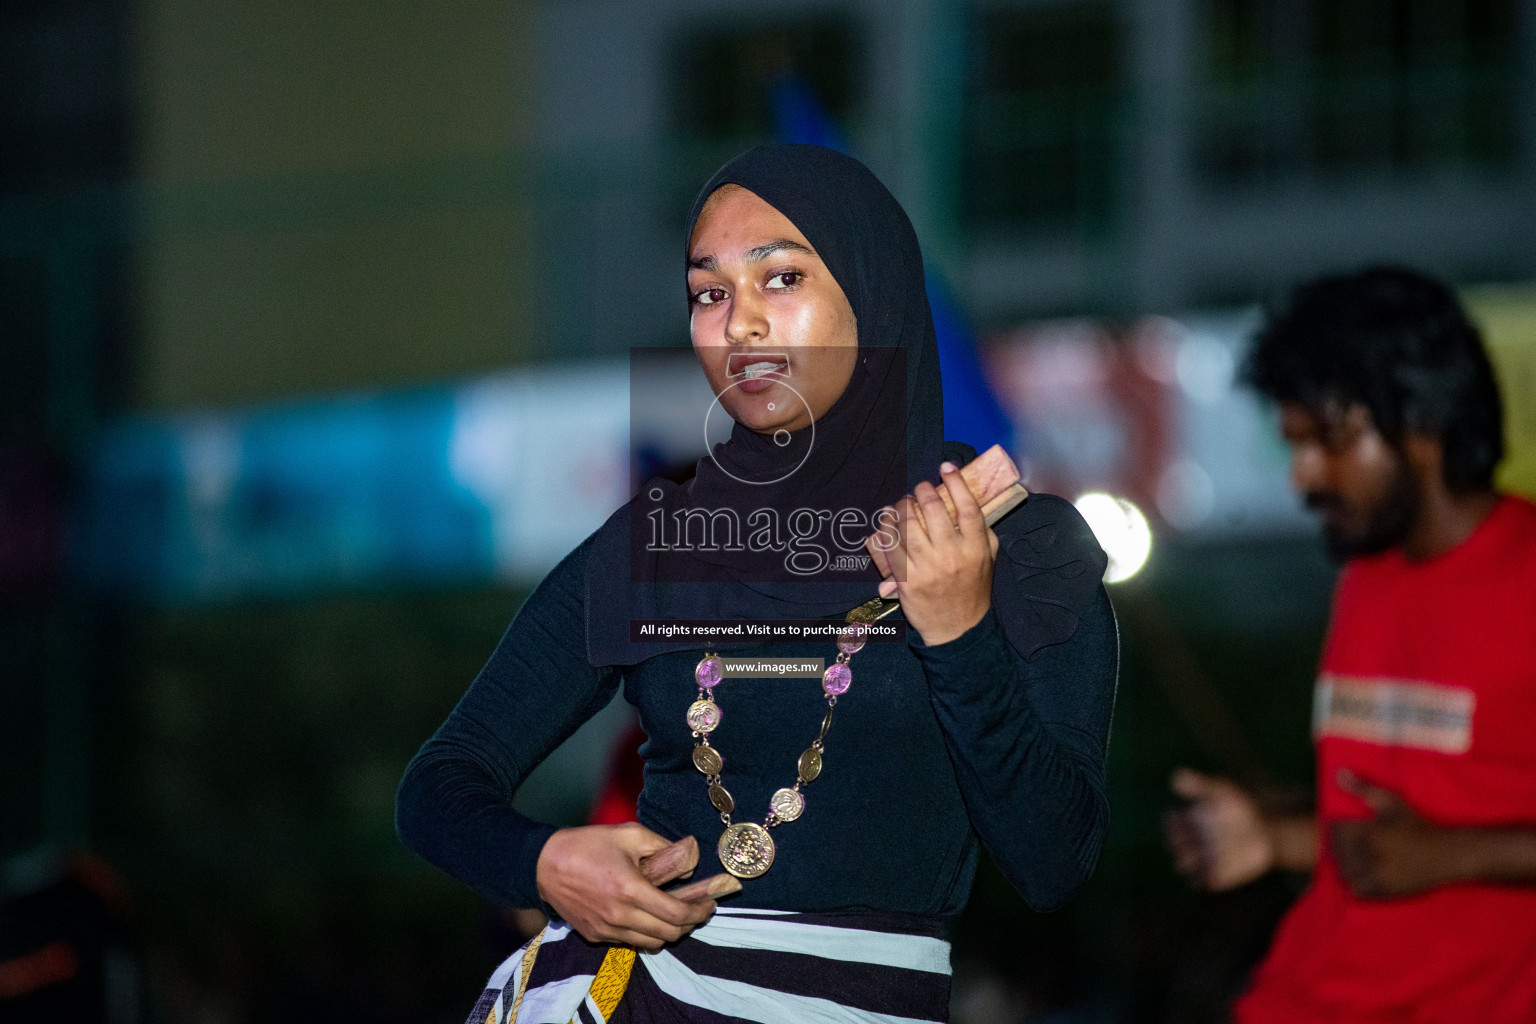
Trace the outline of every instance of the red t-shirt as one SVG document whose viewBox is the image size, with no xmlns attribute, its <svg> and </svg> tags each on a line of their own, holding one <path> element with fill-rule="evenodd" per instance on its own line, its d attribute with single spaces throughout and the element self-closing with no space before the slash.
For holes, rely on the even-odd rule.
<svg viewBox="0 0 1536 1024">
<path fill-rule="evenodd" d="M 1329 822 L 1370 816 L 1369 808 L 1334 782 L 1340 768 L 1399 793 L 1416 812 L 1438 825 L 1536 825 L 1536 504 L 1506 496 L 1463 544 L 1436 558 L 1412 564 L 1398 551 L 1350 561 L 1341 576 L 1317 688 L 1314 728 L 1318 757 L 1320 860 L 1312 884 L 1282 922 L 1267 958 L 1234 1013 L 1239 1024 L 1396 1024 L 1441 1022 L 1503 1024 L 1536 1023 L 1536 886 L 1457 883 L 1405 898 L 1365 901 L 1352 895 L 1340 878 L 1329 841 Z"/>
</svg>

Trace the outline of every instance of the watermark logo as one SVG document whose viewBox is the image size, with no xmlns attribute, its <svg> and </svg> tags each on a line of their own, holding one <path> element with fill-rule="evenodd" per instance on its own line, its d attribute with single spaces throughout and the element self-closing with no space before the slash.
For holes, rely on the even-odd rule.
<svg viewBox="0 0 1536 1024">
<path fill-rule="evenodd" d="M 833 511 L 801 507 L 784 515 L 774 507 L 757 508 L 744 515 L 736 509 L 691 507 L 673 510 L 657 507 L 647 512 L 648 531 L 647 552 L 782 552 L 784 569 L 798 577 L 833 572 L 866 572 L 872 561 L 865 542 L 870 536 L 882 551 L 890 551 L 898 541 L 895 510 L 883 507 L 871 515 L 856 507 Z M 659 487 L 649 493 L 652 502 L 659 502 L 665 495 Z"/>
</svg>

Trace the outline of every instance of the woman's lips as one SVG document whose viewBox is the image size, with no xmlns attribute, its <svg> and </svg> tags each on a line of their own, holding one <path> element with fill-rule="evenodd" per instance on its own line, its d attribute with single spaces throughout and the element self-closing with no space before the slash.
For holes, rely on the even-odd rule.
<svg viewBox="0 0 1536 1024">
<path fill-rule="evenodd" d="M 776 373 L 743 380 L 737 384 L 737 390 L 751 394 L 759 393 L 766 390 L 782 379 Z"/>
<path fill-rule="evenodd" d="M 775 383 L 787 379 L 789 366 L 787 358 L 781 354 L 733 353 L 728 360 L 728 376 L 737 382 L 736 387 L 743 392 L 754 394 L 767 390 Z"/>
</svg>

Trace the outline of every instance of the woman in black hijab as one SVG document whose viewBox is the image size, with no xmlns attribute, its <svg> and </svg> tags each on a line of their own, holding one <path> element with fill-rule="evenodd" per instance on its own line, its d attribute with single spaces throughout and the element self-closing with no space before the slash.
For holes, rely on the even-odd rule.
<svg viewBox="0 0 1536 1024">
<path fill-rule="evenodd" d="M 949 965 L 946 923 L 965 906 L 981 840 L 1032 907 L 1049 910 L 1068 900 L 1091 875 L 1108 819 L 1102 772 L 1118 655 L 1114 619 L 1100 581 L 1105 558 L 1070 504 L 1038 493 L 990 529 L 954 468 L 975 453 L 944 441 L 937 355 L 916 237 L 898 203 L 858 161 L 816 146 L 774 146 L 751 151 L 724 167 L 702 190 L 689 219 L 688 288 L 695 353 L 735 428 L 682 487 L 655 480 L 556 567 L 534 592 L 459 705 L 408 767 L 398 800 L 398 831 L 411 847 L 497 904 L 543 908 L 553 924 L 494 975 L 471 1021 L 947 1020 Z M 645 726 L 645 780 L 635 825 L 555 829 L 514 812 L 510 798 L 531 769 L 622 686 Z M 838 620 L 879 590 L 900 600 L 907 642 L 837 644 L 834 636 L 790 644 L 651 639 L 631 626 L 649 620 Z M 717 656 L 824 658 L 824 679 L 723 680 Z M 662 888 L 689 871 L 712 877 L 723 868 L 744 881 L 728 901 L 680 899 Z M 735 521 L 754 536 L 706 550 L 695 524 Z M 872 533 L 867 566 L 817 555 L 856 546 Z M 938 475 L 957 506 L 952 520 L 930 480 Z"/>
</svg>

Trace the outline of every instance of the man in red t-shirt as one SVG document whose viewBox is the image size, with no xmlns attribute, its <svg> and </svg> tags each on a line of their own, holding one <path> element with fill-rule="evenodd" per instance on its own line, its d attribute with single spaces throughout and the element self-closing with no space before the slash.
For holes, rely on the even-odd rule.
<svg viewBox="0 0 1536 1024">
<path fill-rule="evenodd" d="M 1203 888 L 1233 889 L 1273 869 L 1315 871 L 1310 886 L 1282 921 L 1267 957 L 1232 1010 L 1237 1024 L 1383 1024 L 1387 1022 L 1507 1024 L 1536 1022 L 1536 504 L 1494 491 L 1491 478 L 1503 451 L 1499 395 L 1481 340 L 1447 287 L 1407 270 L 1379 268 L 1305 284 L 1267 318 L 1248 366 L 1250 381 L 1279 405 L 1282 431 L 1292 451 L 1292 482 L 1322 518 L 1325 540 L 1343 565 L 1316 687 L 1314 729 L 1319 771 L 1316 815 L 1270 816 L 1235 783 L 1180 769 L 1172 784 L 1191 804 L 1170 817 L 1169 836 L 1178 868 Z"/>
</svg>

